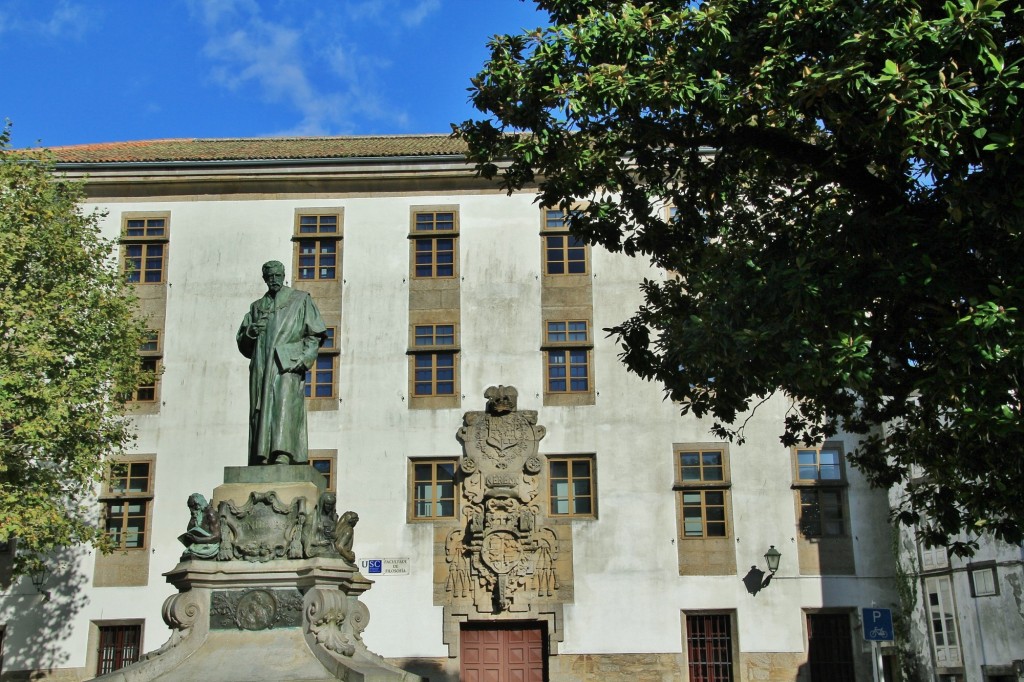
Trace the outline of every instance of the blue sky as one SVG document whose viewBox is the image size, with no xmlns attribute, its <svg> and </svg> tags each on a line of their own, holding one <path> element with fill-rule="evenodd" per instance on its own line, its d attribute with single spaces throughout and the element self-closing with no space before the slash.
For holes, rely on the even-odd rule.
<svg viewBox="0 0 1024 682">
<path fill-rule="evenodd" d="M 516 0 L 0 0 L 0 56 L 4 74 L 0 94 L 0 118 L 12 121 L 13 147 L 60 145 L 159 138 L 428 133 L 449 133 L 451 124 L 475 116 L 466 89 L 487 58 L 486 40 L 495 33 L 515 33 L 547 23 L 532 2 Z"/>
</svg>

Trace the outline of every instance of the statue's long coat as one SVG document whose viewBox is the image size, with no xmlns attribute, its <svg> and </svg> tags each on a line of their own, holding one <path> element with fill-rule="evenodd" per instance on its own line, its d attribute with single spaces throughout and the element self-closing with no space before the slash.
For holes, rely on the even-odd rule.
<svg viewBox="0 0 1024 682">
<path fill-rule="evenodd" d="M 241 325 L 236 337 L 238 348 L 245 357 L 250 358 L 250 409 L 249 464 L 254 465 L 273 461 L 272 453 L 288 453 L 294 462 L 306 462 L 308 455 L 306 412 L 304 402 L 305 371 L 284 371 L 301 361 L 303 367 L 310 368 L 315 365 L 318 349 L 326 336 L 326 327 L 319 312 L 308 293 L 283 286 L 274 298 L 268 294 L 252 304 Z M 255 340 L 246 333 L 252 324 L 261 317 L 267 320 L 266 331 Z"/>
</svg>

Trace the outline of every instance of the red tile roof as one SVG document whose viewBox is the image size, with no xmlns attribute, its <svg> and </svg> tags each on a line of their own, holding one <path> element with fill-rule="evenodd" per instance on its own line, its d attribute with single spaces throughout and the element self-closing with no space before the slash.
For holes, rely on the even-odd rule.
<svg viewBox="0 0 1024 682">
<path fill-rule="evenodd" d="M 447 135 L 402 135 L 398 136 L 367 136 L 226 139 L 169 139 L 103 143 L 47 148 L 58 163 L 123 163 L 146 162 L 324 159 L 423 156 L 452 156 L 465 154 L 466 144 Z"/>
</svg>

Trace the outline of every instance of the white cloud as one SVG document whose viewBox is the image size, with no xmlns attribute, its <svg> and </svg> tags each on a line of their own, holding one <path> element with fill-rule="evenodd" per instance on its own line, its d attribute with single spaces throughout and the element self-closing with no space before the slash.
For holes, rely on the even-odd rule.
<svg viewBox="0 0 1024 682">
<path fill-rule="evenodd" d="M 192 13 L 200 18 L 206 27 L 211 27 L 235 15 L 259 13 L 258 3 L 254 0 L 188 0 L 188 5 Z"/>
<path fill-rule="evenodd" d="M 440 8 L 440 0 L 420 0 L 410 8 L 400 14 L 402 23 L 408 27 L 415 27 L 419 25 L 429 16 Z"/>
<path fill-rule="evenodd" d="M 211 61 L 210 77 L 216 83 L 243 96 L 252 88 L 266 101 L 292 107 L 300 118 L 291 129 L 276 134 L 327 135 L 353 132 L 359 119 L 384 120 L 404 124 L 408 118 L 382 103 L 373 86 L 379 73 L 390 65 L 386 59 L 360 53 L 359 46 L 343 37 L 350 25 L 318 5 L 308 9 L 290 6 L 286 17 L 273 17 L 255 0 L 190 0 L 190 9 L 208 33 L 204 53 Z M 425 0 L 422 4 L 429 5 L 436 0 Z"/>
<path fill-rule="evenodd" d="M 408 0 L 353 0 L 342 4 L 346 14 L 351 20 L 359 22 L 372 22 L 383 28 L 395 28 L 395 17 L 401 26 L 408 28 L 414 28 L 418 26 L 429 16 L 440 9 L 441 5 L 440 0 L 417 0 L 413 3 Z"/>
<path fill-rule="evenodd" d="M 52 15 L 41 25 L 44 32 L 55 37 L 65 37 L 69 36 L 82 37 L 88 29 L 90 23 L 89 16 L 84 6 L 61 0 L 55 8 Z"/>
<path fill-rule="evenodd" d="M 61 0 L 53 8 L 51 12 L 31 17 L 19 16 L 17 12 L 12 12 L 10 7 L 0 13 L 0 34 L 7 32 L 27 34 L 41 37 L 79 40 L 84 37 L 95 25 L 96 11 L 90 12 L 87 6 L 65 0 Z"/>
</svg>

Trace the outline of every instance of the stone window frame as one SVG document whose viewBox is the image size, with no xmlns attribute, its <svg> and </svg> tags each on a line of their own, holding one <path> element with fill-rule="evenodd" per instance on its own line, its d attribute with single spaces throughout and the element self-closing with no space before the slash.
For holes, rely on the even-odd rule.
<svg viewBox="0 0 1024 682">
<path fill-rule="evenodd" d="M 985 562 L 969 563 L 966 567 L 969 579 L 970 593 L 973 598 L 980 598 L 1000 595 L 997 565 L 995 561 L 983 561 Z M 982 591 L 978 589 L 977 577 L 983 574 L 989 574 L 992 586 L 990 590 Z"/>
<path fill-rule="evenodd" d="M 97 676 L 101 674 L 102 656 L 101 650 L 103 630 L 107 628 L 135 628 L 138 633 L 138 643 L 134 660 L 127 661 L 121 666 L 111 670 L 118 670 L 131 663 L 138 661 L 144 651 L 145 619 L 114 619 L 110 620 L 90 620 L 88 638 L 87 658 L 85 670 L 91 675 L 93 670 Z"/>
<path fill-rule="evenodd" d="M 439 400 L 445 401 L 460 397 L 460 332 L 459 325 L 453 322 L 428 322 L 410 325 L 408 354 L 409 358 L 409 393 L 412 400 L 419 401 Z M 451 369 L 451 379 L 439 379 L 439 370 Z M 451 391 L 439 393 L 438 384 L 451 384 Z M 429 380 L 419 380 L 418 373 L 427 370 L 431 373 Z M 418 392 L 420 386 L 429 386 L 429 392 L 425 393 Z M 450 365 L 441 365 L 439 360 L 450 358 Z M 429 368 L 423 364 L 425 360 L 429 361 Z M 446 329 L 441 334 L 438 327 Z M 449 334 L 446 328 L 451 328 Z"/>
<path fill-rule="evenodd" d="M 569 454 L 546 454 L 547 464 L 546 471 L 548 478 L 547 492 L 548 502 L 548 515 L 553 518 L 588 520 L 596 520 L 598 516 L 598 485 L 596 453 L 573 453 Z M 566 476 L 557 478 L 566 482 L 566 496 L 556 496 L 554 488 L 555 479 L 552 465 L 558 463 L 566 463 Z M 586 480 L 588 484 L 589 495 L 576 495 L 573 484 L 579 480 Z M 586 462 L 588 466 L 588 472 L 586 476 L 574 476 L 574 464 Z M 590 498 L 590 511 L 576 511 L 576 501 L 581 498 Z M 555 499 L 565 499 L 569 512 L 559 512 L 555 510 Z"/>
<path fill-rule="evenodd" d="M 311 401 L 335 399 L 338 395 L 338 359 L 340 355 L 340 348 L 337 342 L 338 335 L 337 326 L 327 325 L 327 337 L 323 345 L 319 348 L 314 366 L 307 370 L 304 389 L 306 399 Z M 321 386 L 327 386 L 330 390 L 328 395 L 317 394 L 315 389 Z M 317 381 L 322 372 L 329 372 L 329 380 Z M 329 363 L 329 367 L 323 368 L 320 363 L 325 360 Z"/>
<path fill-rule="evenodd" d="M 673 443 L 674 490 L 676 497 L 677 538 L 681 541 L 718 540 L 731 538 L 733 534 L 731 499 L 731 474 L 729 450 L 726 443 Z M 708 535 L 707 492 L 722 494 L 722 504 L 724 535 Z M 686 496 L 700 493 L 701 535 L 686 535 L 685 514 L 687 507 Z M 704 454 L 719 453 L 721 457 L 721 478 L 717 479 L 704 475 Z M 697 453 L 699 458 L 698 465 L 699 478 L 687 478 L 684 469 L 693 467 L 684 467 L 682 457 L 684 453 Z M 708 470 L 715 469 L 714 465 L 708 464 Z"/>
<path fill-rule="evenodd" d="M 140 455 L 117 459 L 108 468 L 99 498 L 102 508 L 102 526 L 105 533 L 111 535 L 108 524 L 111 519 L 109 510 L 111 506 L 119 503 L 126 508 L 121 517 L 124 522 L 128 520 L 128 504 L 135 502 L 142 502 L 142 541 L 138 547 L 128 547 L 125 543 L 128 533 L 123 530 L 119 533 L 119 539 L 113 548 L 115 552 L 133 553 L 146 551 L 150 548 L 152 517 L 152 508 L 155 490 L 155 455 Z M 132 466 L 144 464 L 149 468 L 146 475 L 146 490 L 135 492 L 130 491 L 131 481 L 139 476 L 132 476 Z M 125 490 L 115 490 L 114 480 L 125 480 Z M 115 467 L 126 467 L 126 476 L 122 477 L 116 474 Z"/>
<path fill-rule="evenodd" d="M 958 622 L 958 616 L 952 582 L 949 573 L 924 577 L 922 593 L 923 592 L 927 616 L 929 643 L 938 668 L 956 668 L 963 665 L 963 657 Z M 942 633 L 937 632 L 934 625 L 938 615 L 942 628 Z M 936 597 L 937 604 L 933 604 L 933 593 Z"/>
<path fill-rule="evenodd" d="M 138 212 L 121 213 L 121 235 L 120 239 L 121 269 L 127 283 L 140 286 L 163 285 L 167 280 L 168 252 L 171 226 L 170 211 Z M 150 226 L 150 221 L 163 223 Z M 155 278 L 150 278 L 151 273 L 156 273 Z M 135 263 L 139 264 L 134 268 L 129 266 Z"/>
<path fill-rule="evenodd" d="M 130 403 L 151 404 L 158 403 L 160 395 L 160 376 L 162 372 L 163 346 L 163 332 L 158 329 L 148 329 L 146 338 L 139 347 L 140 364 L 143 372 L 152 372 L 154 376 L 151 383 L 142 383 L 133 391 L 130 397 Z"/>
<path fill-rule="evenodd" d="M 544 276 L 556 277 L 573 276 L 589 276 L 591 271 L 591 248 L 588 243 L 575 237 L 570 233 L 566 220 L 569 214 L 583 209 L 586 204 L 576 204 L 570 211 L 561 208 L 541 207 L 541 246 L 542 250 L 541 263 Z M 582 264 L 582 269 L 575 272 L 571 271 L 573 264 Z M 552 272 L 552 267 L 560 265 L 561 272 Z M 571 251 L 580 251 L 575 258 L 571 256 Z M 560 252 L 561 256 L 554 256 Z"/>
<path fill-rule="evenodd" d="M 842 441 L 828 441 L 816 446 L 803 445 L 791 447 L 791 460 L 797 519 L 797 530 L 805 539 L 816 540 L 824 538 L 845 538 L 851 536 L 848 500 L 848 481 L 846 476 L 844 447 Z M 822 464 L 821 451 L 836 451 L 837 455 L 835 463 Z M 826 521 L 838 522 L 838 533 L 827 530 Z M 835 513 L 828 520 L 823 513 L 826 508 Z M 833 466 L 835 475 L 822 476 L 823 470 L 830 473 Z M 834 504 L 824 505 L 827 498 L 834 500 Z M 809 461 L 806 456 L 813 452 L 813 460 Z M 805 475 L 813 472 L 813 476 Z M 812 517 L 811 512 L 817 513 Z"/>
<path fill-rule="evenodd" d="M 709 678 L 713 679 L 738 679 L 740 657 L 736 610 L 706 610 L 696 609 L 681 611 L 681 621 L 682 649 L 685 669 L 689 671 L 691 664 L 690 656 L 691 646 L 691 634 L 690 619 L 724 618 L 729 627 L 728 649 L 729 653 L 729 674 L 722 678 Z"/>
<path fill-rule="evenodd" d="M 842 488 L 798 488 L 798 502 L 799 506 L 798 521 L 799 530 L 802 536 L 808 539 L 848 537 L 848 514 L 846 508 L 846 498 Z"/>
<path fill-rule="evenodd" d="M 460 211 L 458 205 L 410 206 L 410 262 L 409 269 L 411 278 L 419 280 L 457 280 L 460 275 L 459 254 Z M 441 263 L 438 258 L 445 254 L 450 254 L 451 263 Z M 450 248 L 440 248 L 443 242 L 451 240 Z M 422 256 L 429 256 L 429 261 L 420 262 Z M 439 270 L 447 270 L 448 265 L 452 271 L 438 274 Z"/>
<path fill-rule="evenodd" d="M 339 206 L 325 209 L 304 208 L 296 210 L 292 240 L 294 244 L 293 269 L 295 283 L 336 282 L 340 279 L 339 273 L 341 269 L 344 209 Z M 333 219 L 334 230 L 325 229 L 321 223 L 325 219 Z M 330 269 L 330 275 L 325 277 L 322 273 L 326 269 Z M 313 259 L 312 264 L 304 263 L 311 255 Z M 323 264 L 330 259 L 333 259 L 333 264 Z M 312 276 L 303 276 L 305 272 Z M 311 251 L 304 250 L 311 247 Z"/>
<path fill-rule="evenodd" d="M 843 638 L 837 641 L 844 643 L 849 646 L 850 662 L 855 679 L 860 679 L 858 674 L 857 635 L 856 619 L 858 615 L 854 609 L 841 607 L 814 607 L 801 609 L 803 617 L 803 641 L 804 651 L 810 658 L 811 642 L 817 639 L 814 634 L 814 630 L 823 628 L 815 627 L 815 623 L 821 626 L 821 620 L 832 619 L 844 628 Z M 837 665 L 844 661 L 834 660 L 832 664 Z M 827 634 L 829 628 L 824 628 Z"/>
<path fill-rule="evenodd" d="M 546 395 L 588 394 L 593 391 L 593 372 L 592 351 L 594 346 L 590 332 L 591 322 L 587 319 L 560 320 L 544 320 L 544 342 L 541 347 L 544 354 L 545 369 L 544 376 L 544 389 Z M 573 369 L 583 367 L 585 374 L 584 379 L 586 383 L 583 388 L 573 387 Z M 580 323 L 585 325 L 583 340 L 571 339 L 572 334 L 580 332 L 570 330 L 570 325 Z M 564 389 L 552 388 L 552 382 L 564 381 Z M 565 374 L 560 377 L 553 377 L 552 372 L 559 369 Z M 564 325 L 564 330 L 552 329 L 552 325 Z M 565 335 L 565 338 L 552 340 L 553 335 Z M 583 362 L 578 361 L 581 352 Z"/>
<path fill-rule="evenodd" d="M 310 449 L 308 453 L 308 464 L 322 474 L 326 480 L 325 492 L 337 492 L 337 450 L 319 449 Z M 326 466 L 316 466 L 317 463 L 326 463 Z M 326 468 L 327 473 L 323 472 Z"/>
<path fill-rule="evenodd" d="M 949 555 L 947 548 L 943 546 L 928 547 L 918 539 L 919 559 L 921 572 L 925 572 L 946 571 L 950 570 Z"/>
<path fill-rule="evenodd" d="M 423 457 L 410 457 L 408 461 L 407 504 L 407 523 L 417 523 L 450 522 L 459 518 L 461 488 L 459 470 L 459 458 L 454 456 L 427 456 Z M 441 485 L 449 482 L 438 479 L 438 466 L 449 465 L 453 468 L 451 477 L 452 497 L 442 497 L 437 493 Z M 418 496 L 417 482 L 428 481 L 431 489 L 431 513 L 423 515 L 417 513 L 419 504 L 426 501 L 424 497 Z M 435 514 L 439 501 L 451 499 L 452 509 L 451 514 Z M 417 466 L 430 465 L 430 479 L 423 478 L 417 479 Z"/>
</svg>

